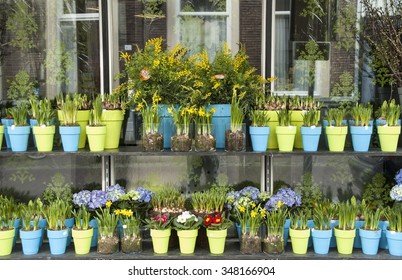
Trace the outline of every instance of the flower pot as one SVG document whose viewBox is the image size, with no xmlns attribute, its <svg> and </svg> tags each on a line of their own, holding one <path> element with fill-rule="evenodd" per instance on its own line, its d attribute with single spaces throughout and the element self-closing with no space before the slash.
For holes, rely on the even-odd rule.
<svg viewBox="0 0 402 280">
<path fill-rule="evenodd" d="M 89 122 L 90 110 L 78 110 L 77 113 L 77 122 L 80 126 L 81 128 L 80 133 L 79 144 L 78 148 L 81 149 L 81 148 L 85 148 L 87 136 L 86 132 L 86 128 Z"/>
<path fill-rule="evenodd" d="M 301 130 L 300 129 L 303 124 L 303 116 L 306 112 L 307 111 L 293 110 L 292 109 L 291 120 L 291 124 L 292 126 L 296 126 L 296 132 L 294 142 L 294 148 L 297 148 L 302 149 L 303 147 L 303 143 L 302 139 Z"/>
<path fill-rule="evenodd" d="M 4 126 L 4 136 L 6 141 L 6 145 L 7 149 L 10 149 L 11 147 L 10 139 L 8 131 L 8 127 L 14 124 L 14 119 L 1 119 L 1 121 Z"/>
<path fill-rule="evenodd" d="M 68 247 L 70 245 L 72 237 L 72 228 L 74 225 L 75 221 L 74 217 L 70 217 L 72 218 L 67 218 L 64 223 L 64 224 L 68 229 L 68 235 L 67 242 L 66 246 Z"/>
<path fill-rule="evenodd" d="M 22 247 L 23 253 L 25 255 L 34 255 L 38 253 L 39 251 L 41 238 L 42 236 L 42 229 L 38 228 L 40 229 L 38 229 L 34 231 L 26 231 L 22 229 L 19 230 Z"/>
<path fill-rule="evenodd" d="M 227 233 L 227 229 L 223 230 L 214 230 L 206 229 L 206 233 L 208 238 L 209 248 L 211 254 L 223 254 L 224 252 L 226 240 Z"/>
<path fill-rule="evenodd" d="M 269 117 L 268 125 L 270 128 L 270 133 L 268 139 L 268 144 L 267 148 L 270 149 L 278 149 L 278 144 L 276 132 L 276 128 L 279 124 L 278 120 L 277 111 L 267 111 L 267 117 Z"/>
<path fill-rule="evenodd" d="M 74 246 L 75 253 L 80 255 L 87 254 L 90 252 L 91 245 L 92 239 L 94 232 L 93 228 L 90 228 L 86 230 L 80 230 L 73 228 L 72 229 L 72 235 Z"/>
<path fill-rule="evenodd" d="M 381 236 L 381 229 L 375 230 L 366 230 L 362 228 L 359 228 L 359 233 L 361 240 L 361 245 L 363 253 L 363 254 L 372 255 L 376 255 L 378 252 L 379 244 Z"/>
<path fill-rule="evenodd" d="M 162 130 L 161 132 L 163 136 L 163 148 L 166 149 L 170 149 L 171 147 L 171 138 L 173 134 L 174 126 L 174 122 L 172 116 L 172 115 L 169 111 L 170 105 L 163 104 L 159 104 L 161 105 L 158 105 L 159 111 L 158 109 L 158 114 L 160 117 L 160 121 Z M 174 106 L 176 110 L 179 108 L 179 105 Z"/>
<path fill-rule="evenodd" d="M 168 229 L 162 230 L 158 230 L 152 229 L 150 230 L 150 234 L 152 241 L 154 253 L 159 254 L 166 254 L 168 251 L 169 244 L 169 240 L 171 235 L 171 230 L 169 227 Z"/>
<path fill-rule="evenodd" d="M 280 254 L 284 252 L 284 227 L 268 227 L 264 238 L 262 242 L 263 248 L 263 252 L 269 254 L 273 254 L 275 255 Z"/>
<path fill-rule="evenodd" d="M 195 151 L 201 152 L 216 151 L 216 143 L 215 130 L 215 126 L 212 124 L 196 124 L 195 129 L 195 136 L 194 147 Z"/>
<path fill-rule="evenodd" d="M 335 227 L 334 229 L 334 233 L 336 238 L 337 248 L 338 253 L 343 254 L 352 254 L 353 250 L 353 247 L 354 239 L 356 235 L 356 229 L 350 230 L 341 230 Z"/>
<path fill-rule="evenodd" d="M 360 232 L 361 231 L 357 230 L 364 226 L 365 223 L 364 220 L 357 220 L 356 219 L 355 224 L 356 233 L 353 246 L 355 248 L 362 248 L 361 240 L 360 236 Z"/>
<path fill-rule="evenodd" d="M 198 234 L 198 229 L 193 229 L 195 230 L 177 230 L 177 234 L 179 239 L 179 243 L 180 251 L 183 254 L 190 254 L 194 253 L 196 241 Z"/>
<path fill-rule="evenodd" d="M 55 126 L 53 125 L 51 126 L 35 126 L 32 128 L 36 145 L 38 152 L 48 152 L 52 151 L 53 147 L 53 143 L 55 131 Z"/>
<path fill-rule="evenodd" d="M 103 151 L 105 148 L 106 134 L 106 130 L 107 130 L 106 126 L 86 126 L 86 134 L 88 138 L 89 147 L 90 151 L 96 152 L 97 151 Z"/>
<path fill-rule="evenodd" d="M 397 148 L 399 137 L 401 130 L 401 126 L 388 126 L 384 125 L 382 126 L 378 126 L 377 130 L 378 130 L 379 139 L 380 143 L 381 150 L 385 152 L 394 152 L 398 149 Z"/>
<path fill-rule="evenodd" d="M 379 223 L 379 227 L 381 230 L 381 236 L 379 246 L 379 248 L 384 249 L 388 249 L 388 245 L 386 235 L 386 231 L 389 225 L 389 222 L 387 221 L 381 221 L 380 219 Z"/>
<path fill-rule="evenodd" d="M 367 152 L 369 149 L 371 137 L 373 129 L 373 127 L 371 126 L 352 126 L 354 125 L 350 126 L 350 131 L 352 139 L 353 150 L 359 152 Z"/>
<path fill-rule="evenodd" d="M 297 127 L 295 126 L 279 126 L 279 124 L 276 128 L 276 132 L 278 145 L 279 151 L 285 152 L 289 152 L 293 151 L 294 143 Z"/>
<path fill-rule="evenodd" d="M 250 126 L 249 131 L 251 139 L 253 151 L 258 152 L 264 152 L 267 150 L 270 131 L 270 127 L 260 127 Z"/>
<path fill-rule="evenodd" d="M 125 111 L 123 110 L 104 110 L 102 113 L 102 123 L 106 126 L 106 130 L 105 149 L 117 149 L 119 146 L 120 138 L 121 134 L 121 130 L 124 118 Z"/>
<path fill-rule="evenodd" d="M 63 149 L 66 152 L 77 152 L 78 150 L 79 143 L 80 131 L 81 127 L 79 126 L 61 126 L 60 125 L 59 130 L 61 137 Z"/>
<path fill-rule="evenodd" d="M 154 152 L 163 151 L 164 149 L 164 145 L 163 122 L 161 122 L 157 124 L 143 124 L 142 141 L 142 145 L 143 151 L 150 152 Z M 169 148 L 171 144 L 169 140 Z"/>
<path fill-rule="evenodd" d="M 13 126 L 9 126 L 7 130 L 9 135 L 10 139 L 11 148 L 13 152 L 23 152 L 27 151 L 30 132 L 30 126 L 17 126 L 11 125 Z"/>
<path fill-rule="evenodd" d="M 322 123 L 323 131 L 322 131 L 324 135 L 325 145 L 328 149 L 329 148 L 328 143 L 328 139 L 326 131 L 327 131 L 327 126 L 328 128 L 329 124 L 328 120 L 324 119 L 323 118 Z M 341 124 L 346 126 L 348 124 L 347 120 L 343 120 Z M 333 120 L 331 124 L 333 126 L 335 123 Z"/>
<path fill-rule="evenodd" d="M 348 127 L 346 126 L 337 127 L 335 126 L 327 126 L 326 129 L 326 133 L 328 141 L 328 145 L 329 151 L 334 152 L 340 152 L 344 151 L 345 144 L 348 131 Z"/>
<path fill-rule="evenodd" d="M 13 242 L 15 234 L 15 230 L 13 227 L 12 229 L 3 231 L 0 230 L 0 256 L 7 256 L 11 254 L 13 246 Z"/>
<path fill-rule="evenodd" d="M 50 252 L 53 255 L 57 255 L 64 254 L 66 250 L 67 241 L 68 235 L 68 228 L 61 230 L 51 230 L 47 229 L 47 236 L 49 240 Z"/>
<path fill-rule="evenodd" d="M 241 128 L 237 129 L 232 129 L 230 123 L 226 125 L 225 140 L 225 151 L 230 152 L 241 152 L 246 150 L 246 125 L 244 124 L 241 125 Z"/>
<path fill-rule="evenodd" d="M 189 124 L 183 125 L 185 124 L 176 124 L 173 131 L 172 130 L 171 145 L 171 151 L 178 152 L 186 152 L 191 151 L 192 147 L 192 139 L 190 135 L 190 128 Z"/>
<path fill-rule="evenodd" d="M 389 252 L 391 255 L 401 257 L 402 255 L 402 232 L 398 232 L 386 230 L 386 235 L 389 251 Z"/>
<path fill-rule="evenodd" d="M 300 126 L 300 131 L 302 139 L 303 150 L 309 152 L 313 152 L 318 150 L 319 141 L 321 134 L 321 130 L 323 129 L 319 126 L 310 126 L 312 127 Z"/>
<path fill-rule="evenodd" d="M 246 226 L 242 231 L 240 245 L 240 252 L 243 254 L 252 254 L 261 253 L 262 251 L 262 240 L 260 227 L 254 227 L 256 228 Z"/>
<path fill-rule="evenodd" d="M 311 228 L 311 234 L 313 242 L 314 252 L 317 254 L 328 254 L 333 230 L 332 229 L 326 230 L 320 230 L 313 228 Z"/>
<path fill-rule="evenodd" d="M 123 225 L 122 224 L 122 228 L 121 245 L 121 249 L 123 253 L 130 254 L 134 254 L 142 252 L 142 242 L 141 231 L 137 232 L 135 228 L 131 226 Z"/>
<path fill-rule="evenodd" d="M 96 219 L 91 219 L 88 224 L 89 226 L 93 228 L 93 235 L 91 241 L 91 247 L 96 247 L 98 242 L 98 224 Z"/>
<path fill-rule="evenodd" d="M 307 253 L 308 243 L 310 235 L 310 229 L 301 230 L 297 230 L 290 228 L 289 231 L 289 235 L 291 239 L 292 249 L 292 250 L 294 254 L 305 254 Z"/>
<path fill-rule="evenodd" d="M 0 124 L 0 149 L 1 151 L 3 140 L 3 138 L 5 127 L 4 125 Z"/>
<path fill-rule="evenodd" d="M 119 239 L 117 230 L 116 226 L 115 228 L 100 226 L 98 226 L 98 237 L 97 252 L 101 254 L 112 254 L 118 251 L 119 247 Z"/>
<path fill-rule="evenodd" d="M 207 111 L 210 111 L 214 107 L 215 111 L 212 116 L 212 123 L 215 128 L 216 146 L 217 149 L 221 149 L 225 148 L 225 135 L 226 129 L 228 124 L 230 124 L 231 116 L 231 104 L 213 104 L 215 105 L 210 105 L 207 109 Z"/>
</svg>

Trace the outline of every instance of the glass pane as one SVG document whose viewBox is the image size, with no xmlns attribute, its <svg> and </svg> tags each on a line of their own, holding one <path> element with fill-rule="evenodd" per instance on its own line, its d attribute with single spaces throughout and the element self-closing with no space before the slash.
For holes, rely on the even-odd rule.
<svg viewBox="0 0 402 280">
<path fill-rule="evenodd" d="M 180 3 L 180 11 L 183 12 L 225 12 L 226 10 L 226 0 L 181 0 Z"/>
<path fill-rule="evenodd" d="M 276 11 L 289 11 L 290 9 L 291 4 L 290 0 L 276 0 Z"/>
<path fill-rule="evenodd" d="M 195 53 L 200 52 L 204 49 L 212 56 L 227 39 L 227 17 L 223 16 L 181 16 L 180 19 L 180 40 L 185 46 L 189 48 L 191 54 Z M 212 60 L 214 57 L 210 57 Z"/>
<path fill-rule="evenodd" d="M 97 0 L 64 0 L 64 14 L 70 14 L 89 13 L 99 13 L 99 1 Z"/>
</svg>

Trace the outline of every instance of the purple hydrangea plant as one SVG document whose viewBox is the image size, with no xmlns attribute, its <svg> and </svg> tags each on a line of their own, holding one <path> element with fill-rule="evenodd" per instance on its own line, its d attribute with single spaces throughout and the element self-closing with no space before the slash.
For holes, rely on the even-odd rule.
<svg viewBox="0 0 402 280">
<path fill-rule="evenodd" d="M 119 200 L 120 196 L 126 194 L 125 188 L 121 186 L 118 184 L 110 186 L 109 186 L 106 191 L 107 195 L 107 200 L 113 202 Z"/>
<path fill-rule="evenodd" d="M 302 201 L 300 195 L 296 192 L 290 188 L 282 188 L 278 190 L 278 191 L 275 195 L 271 196 L 270 199 L 266 202 L 265 207 L 268 211 L 270 211 L 279 207 L 283 206 L 287 206 L 288 208 L 301 206 Z"/>
<path fill-rule="evenodd" d="M 399 185 L 396 185 L 391 189 L 390 194 L 391 199 L 399 202 L 402 201 L 402 184 L 397 184 Z"/>
<path fill-rule="evenodd" d="M 401 169 L 398 171 L 397 172 L 394 178 L 394 179 L 397 185 L 401 185 L 402 183 L 402 169 Z"/>
</svg>

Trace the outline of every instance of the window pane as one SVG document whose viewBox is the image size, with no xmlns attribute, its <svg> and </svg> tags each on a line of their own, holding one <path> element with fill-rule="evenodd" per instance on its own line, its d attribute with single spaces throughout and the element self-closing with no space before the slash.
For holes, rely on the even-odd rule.
<svg viewBox="0 0 402 280">
<path fill-rule="evenodd" d="M 276 0 L 276 11 L 289 11 L 290 9 L 290 0 Z"/>
<path fill-rule="evenodd" d="M 183 12 L 225 12 L 226 10 L 226 0 L 181 0 L 180 3 L 180 11 Z"/>
<path fill-rule="evenodd" d="M 99 11 L 99 4 L 98 0 L 64 0 L 64 14 L 68 14 L 89 13 L 98 13 Z"/>
<path fill-rule="evenodd" d="M 188 47 L 191 53 L 201 52 L 205 48 L 211 56 L 212 56 L 227 39 L 227 17 L 223 16 L 180 16 L 180 41 L 187 47 Z M 209 57 L 212 59 L 214 57 Z"/>
</svg>

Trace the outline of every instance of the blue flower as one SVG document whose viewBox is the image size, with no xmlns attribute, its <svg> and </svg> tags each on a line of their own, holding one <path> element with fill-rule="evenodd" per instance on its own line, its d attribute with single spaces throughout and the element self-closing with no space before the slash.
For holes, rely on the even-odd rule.
<svg viewBox="0 0 402 280">
<path fill-rule="evenodd" d="M 73 194 L 73 198 L 72 202 L 76 205 L 80 207 L 83 206 L 81 205 L 87 206 L 91 199 L 91 192 L 87 190 L 83 190 L 78 193 Z"/>
<path fill-rule="evenodd" d="M 258 197 L 260 193 L 260 190 L 257 188 L 252 186 L 248 186 L 239 191 L 240 196 L 246 196 L 250 198 L 255 202 L 256 202 L 258 201 Z"/>
<path fill-rule="evenodd" d="M 140 196 L 138 200 L 140 202 L 144 202 L 148 203 L 152 199 L 153 193 L 153 192 L 146 189 L 142 187 L 138 187 L 136 191 L 138 192 Z"/>
<path fill-rule="evenodd" d="M 399 185 L 396 185 L 391 189 L 390 194 L 391 199 L 397 201 L 402 201 L 402 184 L 397 184 Z"/>
<path fill-rule="evenodd" d="M 88 207 L 92 209 L 95 209 L 100 208 L 105 206 L 107 201 L 108 201 L 106 192 L 101 190 L 93 190 L 91 193 L 91 200 L 88 204 Z"/>
<path fill-rule="evenodd" d="M 402 169 L 400 169 L 396 174 L 394 178 L 395 182 L 396 180 L 397 185 L 401 185 L 402 183 Z"/>
<path fill-rule="evenodd" d="M 289 208 L 294 207 L 300 206 L 302 202 L 300 195 L 296 192 L 294 191 L 290 188 L 280 188 L 277 193 L 270 198 L 266 203 L 264 207 L 269 211 L 273 209 L 277 209 L 278 207 L 285 206 Z"/>
<path fill-rule="evenodd" d="M 118 184 L 110 186 L 107 189 L 107 200 L 113 202 L 119 200 L 120 196 L 126 194 L 125 189 Z"/>
</svg>

